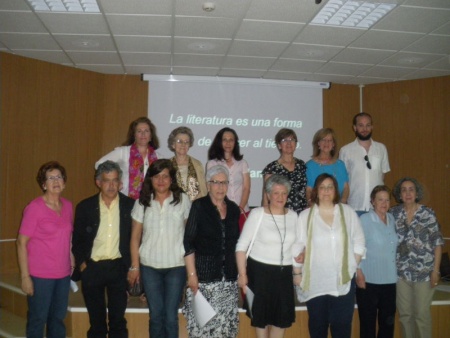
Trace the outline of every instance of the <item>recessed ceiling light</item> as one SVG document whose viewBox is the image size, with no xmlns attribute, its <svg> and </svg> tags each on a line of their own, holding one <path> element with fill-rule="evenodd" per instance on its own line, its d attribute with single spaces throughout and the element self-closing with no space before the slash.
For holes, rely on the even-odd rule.
<svg viewBox="0 0 450 338">
<path fill-rule="evenodd" d="M 35 11 L 56 12 L 86 13 L 100 13 L 100 11 L 96 0 L 27 0 L 32 7 Z"/>
<path fill-rule="evenodd" d="M 90 40 L 77 40 L 72 42 L 72 45 L 79 47 L 88 48 L 94 47 L 98 47 L 100 45 L 98 41 Z"/>
<path fill-rule="evenodd" d="M 420 57 L 405 57 L 407 58 L 402 58 L 397 60 L 397 63 L 404 65 L 413 65 L 418 64 L 424 61 L 424 59 Z"/>
<path fill-rule="evenodd" d="M 322 25 L 340 26 L 341 27 L 369 28 L 395 8 L 397 4 L 371 2 L 365 1 L 337 0 L 330 0 L 320 11 L 311 22 L 311 24 Z"/>
<path fill-rule="evenodd" d="M 212 50 L 217 46 L 212 43 L 208 42 L 195 42 L 188 44 L 188 48 L 192 50 L 199 51 L 208 51 Z"/>
</svg>

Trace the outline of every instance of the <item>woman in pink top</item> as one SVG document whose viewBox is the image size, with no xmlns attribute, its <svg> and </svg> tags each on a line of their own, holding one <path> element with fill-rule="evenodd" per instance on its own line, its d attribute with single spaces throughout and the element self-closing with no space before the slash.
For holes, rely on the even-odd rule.
<svg viewBox="0 0 450 338">
<path fill-rule="evenodd" d="M 248 203 L 250 192 L 250 176 L 248 163 L 245 161 L 240 153 L 239 141 L 237 133 L 231 128 L 225 127 L 217 133 L 208 152 L 208 160 L 206 167 L 207 170 L 216 165 L 223 165 L 229 170 L 229 184 L 227 193 L 227 197 L 238 205 L 241 211 L 240 228 L 242 231 L 243 222 L 242 224 L 243 215 L 247 215 L 250 209 L 249 208 Z"/>
<path fill-rule="evenodd" d="M 27 296 L 28 305 L 26 337 L 44 337 L 44 328 L 46 325 L 46 336 L 54 338 L 66 337 L 66 331 L 64 323 L 68 304 L 68 296 L 73 262 L 70 250 L 70 245 L 73 228 L 73 211 L 71 202 L 61 197 L 67 178 L 65 168 L 55 161 L 51 161 L 42 165 L 39 170 L 36 179 L 44 194 L 30 202 L 26 207 L 24 211 L 17 241 L 17 248 L 21 279 L 21 288 Z"/>
</svg>

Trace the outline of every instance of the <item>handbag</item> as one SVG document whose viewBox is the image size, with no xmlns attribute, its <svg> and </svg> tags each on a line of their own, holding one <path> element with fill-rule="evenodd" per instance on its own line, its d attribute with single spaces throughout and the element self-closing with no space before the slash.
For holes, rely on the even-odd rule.
<svg viewBox="0 0 450 338">
<path fill-rule="evenodd" d="M 136 297 L 139 296 L 144 293 L 143 285 L 141 279 L 141 277 L 138 278 L 138 279 L 132 287 L 129 283 L 127 291 L 129 295 L 132 296 Z"/>
</svg>

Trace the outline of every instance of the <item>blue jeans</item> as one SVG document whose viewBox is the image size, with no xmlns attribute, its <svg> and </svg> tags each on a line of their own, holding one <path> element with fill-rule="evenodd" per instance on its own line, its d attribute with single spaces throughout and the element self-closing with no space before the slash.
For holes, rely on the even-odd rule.
<svg viewBox="0 0 450 338">
<path fill-rule="evenodd" d="M 44 328 L 47 324 L 46 332 L 46 336 L 50 338 L 66 338 L 66 330 L 64 322 L 68 305 L 68 298 L 70 286 L 70 276 L 59 279 L 52 279 L 38 278 L 31 276 L 34 289 L 34 295 L 27 297 L 28 307 L 26 331 L 27 338 L 40 338 L 44 337 Z"/>
<path fill-rule="evenodd" d="M 141 266 L 141 271 L 142 281 L 147 299 L 150 314 L 149 331 L 151 338 L 177 338 L 179 333 L 178 324 L 178 311 L 183 291 L 186 284 L 186 271 L 184 266 L 164 269 L 156 269 L 146 266 Z"/>
<path fill-rule="evenodd" d="M 336 296 L 327 295 L 319 296 L 311 299 L 306 302 L 309 317 L 308 324 L 310 336 L 312 338 L 328 338 L 328 328 L 330 328 L 332 338 L 350 338 L 351 334 L 352 320 L 354 311 L 355 299 L 355 282 L 352 278 L 350 290 L 346 295 L 335 297 Z"/>
</svg>

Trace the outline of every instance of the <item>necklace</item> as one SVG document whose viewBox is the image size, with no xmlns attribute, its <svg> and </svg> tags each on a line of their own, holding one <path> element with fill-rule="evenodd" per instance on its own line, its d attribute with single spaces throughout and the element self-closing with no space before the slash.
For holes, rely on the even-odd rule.
<svg viewBox="0 0 450 338">
<path fill-rule="evenodd" d="M 286 237 L 287 230 L 286 227 L 286 212 L 284 212 L 284 235 L 283 237 L 280 229 L 275 219 L 270 207 L 270 203 L 268 207 L 268 208 L 279 234 L 281 243 L 281 256 L 280 267 L 281 271 L 283 269 L 284 251 L 284 245 Z"/>
</svg>

